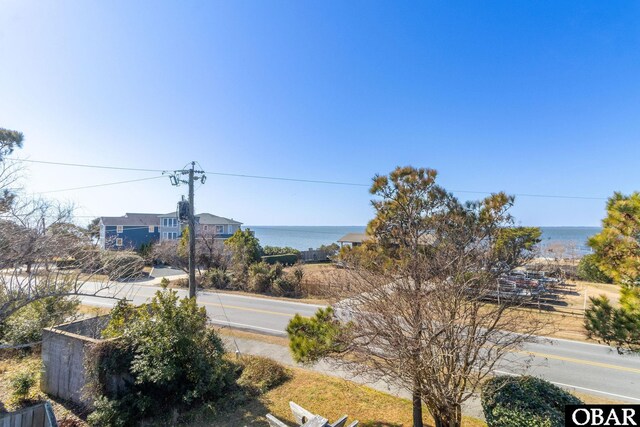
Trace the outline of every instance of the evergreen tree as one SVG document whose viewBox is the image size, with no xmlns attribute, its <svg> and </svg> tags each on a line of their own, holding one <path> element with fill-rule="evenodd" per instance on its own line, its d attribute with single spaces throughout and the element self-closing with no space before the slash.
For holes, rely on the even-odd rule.
<svg viewBox="0 0 640 427">
<path fill-rule="evenodd" d="M 599 270 L 621 287 L 620 294 L 620 307 L 614 307 L 605 296 L 591 297 L 592 306 L 586 311 L 585 327 L 589 335 L 617 348 L 621 352 L 627 351 L 640 352 L 640 193 L 636 192 L 628 196 L 616 192 L 607 202 L 607 216 L 603 221 L 603 231 L 589 239 L 588 245 L 594 249 L 594 260 Z"/>
</svg>

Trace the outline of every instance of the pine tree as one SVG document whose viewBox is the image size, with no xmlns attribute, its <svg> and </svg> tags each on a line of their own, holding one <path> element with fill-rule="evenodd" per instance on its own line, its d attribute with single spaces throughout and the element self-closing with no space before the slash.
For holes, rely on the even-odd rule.
<svg viewBox="0 0 640 427">
<path fill-rule="evenodd" d="M 603 221 L 603 231 L 589 239 L 588 245 L 594 249 L 594 259 L 598 269 L 620 286 L 620 307 L 614 307 L 606 296 L 591 297 L 592 306 L 586 312 L 585 325 L 588 335 L 616 347 L 619 352 L 640 352 L 640 193 L 636 192 L 628 196 L 616 192 L 607 203 L 607 216 Z"/>
</svg>

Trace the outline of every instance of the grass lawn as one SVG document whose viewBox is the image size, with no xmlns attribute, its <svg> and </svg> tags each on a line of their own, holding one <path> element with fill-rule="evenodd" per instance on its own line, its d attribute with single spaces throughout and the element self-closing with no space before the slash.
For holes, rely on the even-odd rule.
<svg viewBox="0 0 640 427">
<path fill-rule="evenodd" d="M 271 413 L 291 426 L 295 426 L 288 403 L 292 400 L 313 412 L 328 418 L 332 421 L 345 414 L 349 416 L 350 420 L 358 419 L 361 426 L 380 427 L 411 426 L 411 401 L 377 391 L 368 387 L 359 385 L 350 381 L 296 368 L 292 368 L 290 380 L 258 397 L 251 398 L 235 408 L 213 415 L 205 415 L 206 411 L 194 410 L 189 418 L 193 420 L 185 425 L 190 427 L 209 426 L 231 427 L 242 426 L 268 426 L 265 415 Z M 11 399 L 11 378 L 17 373 L 23 371 L 39 372 L 41 364 L 39 353 L 23 356 L 15 355 L 0 357 L 0 409 L 9 411 L 19 408 Z M 74 421 L 76 426 L 86 426 L 76 408 L 63 402 L 52 400 L 52 405 L 59 421 L 65 419 Z M 576 394 L 587 403 L 617 403 L 617 402 L 588 395 Z M 29 395 L 31 402 L 49 398 L 38 390 L 38 381 Z M 463 426 L 474 427 L 487 425 L 480 420 L 465 416 Z M 434 425 L 425 408 L 425 421 L 427 425 Z"/>
<path fill-rule="evenodd" d="M 291 379 L 282 385 L 256 398 L 252 398 L 236 408 L 186 424 L 191 427 L 216 425 L 221 427 L 252 426 L 267 426 L 265 415 L 271 413 L 293 426 L 293 421 L 289 408 L 289 401 L 292 400 L 314 412 L 334 420 L 346 413 L 351 420 L 359 419 L 362 426 L 411 426 L 411 404 L 408 400 L 397 398 L 351 382 L 299 369 L 291 369 Z M 13 410 L 19 407 L 12 402 L 10 380 L 16 373 L 25 370 L 40 371 L 40 355 L 6 357 L 0 360 L 0 397 L 4 410 Z M 54 411 L 59 421 L 63 419 L 72 419 L 81 425 L 87 425 L 73 412 L 74 408 L 61 402 L 52 401 Z M 40 392 L 36 383 L 29 396 L 32 401 L 47 399 L 47 396 Z M 484 426 L 485 424 L 479 420 L 467 418 L 464 426 Z"/>
<path fill-rule="evenodd" d="M 299 369 L 291 369 L 291 379 L 280 386 L 230 412 L 221 414 L 214 418 L 188 424 L 193 427 L 214 425 L 219 427 L 254 426 L 267 426 L 265 415 L 271 413 L 291 426 L 295 426 L 289 407 L 289 401 L 292 400 L 310 411 L 326 417 L 332 422 L 344 414 L 348 415 L 350 420 L 359 419 L 360 426 L 375 427 L 411 426 L 412 405 L 410 401 L 392 396 L 352 382 Z M 481 420 L 465 417 L 463 425 L 469 427 L 486 426 Z M 428 426 L 433 424 L 425 409 L 425 420 Z"/>
</svg>

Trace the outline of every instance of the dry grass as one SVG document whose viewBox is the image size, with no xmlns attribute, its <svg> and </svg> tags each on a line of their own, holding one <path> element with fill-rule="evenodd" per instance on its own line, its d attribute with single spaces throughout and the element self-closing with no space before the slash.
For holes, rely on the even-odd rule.
<svg viewBox="0 0 640 427">
<path fill-rule="evenodd" d="M 289 347 L 289 341 L 287 338 L 269 335 L 255 333 L 233 329 L 225 328 L 216 328 L 216 332 L 221 335 L 230 337 L 246 339 L 257 341 L 284 346 L 285 347 Z"/>
<path fill-rule="evenodd" d="M 23 406 L 28 406 L 39 401 L 47 400 L 51 403 L 57 419 L 59 423 L 64 420 L 74 420 L 81 426 L 87 425 L 78 415 L 78 408 L 65 402 L 52 399 L 39 390 L 39 379 L 41 364 L 41 358 L 39 350 L 29 353 L 15 352 L 6 352 L 0 356 L 0 410 L 12 411 L 18 409 Z M 14 375 L 23 371 L 35 372 L 37 376 L 37 380 L 33 388 L 31 388 L 28 400 L 21 404 L 14 402 L 11 396 L 12 390 L 10 382 Z"/>
<path fill-rule="evenodd" d="M 302 266 L 304 273 L 302 280 L 302 287 L 308 294 L 320 299 L 326 299 L 331 293 L 330 286 L 337 284 L 346 282 L 350 279 L 348 270 L 337 268 L 333 263 L 323 263 L 321 264 L 305 264 Z"/>
<path fill-rule="evenodd" d="M 410 401 L 392 396 L 352 382 L 293 368 L 291 380 L 231 412 L 220 414 L 217 418 L 203 422 L 189 424 L 193 427 L 215 425 L 219 427 L 254 426 L 268 426 L 264 415 L 271 413 L 291 426 L 295 425 L 290 411 L 288 402 L 292 400 L 311 411 L 334 421 L 346 413 L 351 420 L 358 419 L 363 427 L 389 427 L 410 426 L 412 410 Z M 465 417 L 463 425 L 468 427 L 485 426 L 484 422 L 473 418 Z M 425 414 L 426 425 L 433 425 L 432 420 Z"/>
<path fill-rule="evenodd" d="M 405 399 L 395 397 L 349 381 L 296 368 L 292 368 L 290 380 L 260 396 L 249 400 L 227 412 L 219 413 L 217 416 L 186 424 L 191 427 L 215 425 L 221 427 L 252 426 L 268 426 L 265 415 L 271 413 L 291 426 L 295 426 L 287 403 L 292 400 L 313 412 L 328 418 L 332 421 L 346 413 L 351 420 L 359 419 L 363 427 L 395 427 L 411 425 L 411 402 Z M 18 408 L 11 400 L 10 379 L 18 372 L 25 370 L 39 370 L 41 356 L 37 353 L 22 355 L 14 352 L 11 356 L 7 353 L 0 357 L 0 399 L 4 410 L 13 410 Z M 52 400 L 37 389 L 37 385 L 32 389 L 30 397 L 33 401 L 45 399 L 50 399 L 58 420 L 73 419 L 83 426 L 88 425 L 73 412 L 78 410 L 64 402 Z M 574 393 L 586 403 L 620 403 L 611 400 L 580 393 Z M 480 420 L 465 416 L 463 425 L 467 427 L 478 427 L 487 425 Z M 428 425 L 433 425 L 432 421 L 425 409 L 425 420 Z"/>
<path fill-rule="evenodd" d="M 100 307 L 81 304 L 78 308 L 78 312 L 89 317 L 93 317 L 105 315 L 109 314 L 111 312 L 111 308 L 105 307 Z"/>
</svg>

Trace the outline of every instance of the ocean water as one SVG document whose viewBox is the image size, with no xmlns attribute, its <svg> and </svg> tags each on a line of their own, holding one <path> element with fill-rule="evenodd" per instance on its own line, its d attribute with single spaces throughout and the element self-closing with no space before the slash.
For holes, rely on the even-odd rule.
<svg viewBox="0 0 640 427">
<path fill-rule="evenodd" d="M 365 231 L 365 226 L 246 226 L 254 231 L 262 246 L 288 246 L 300 250 L 305 250 L 323 245 L 334 243 L 344 235 L 351 232 L 361 233 Z M 602 230 L 598 227 L 541 227 L 542 235 L 541 247 L 548 248 L 555 245 L 572 246 L 578 254 L 590 253 L 590 251 L 586 244 L 587 239 Z"/>
</svg>

